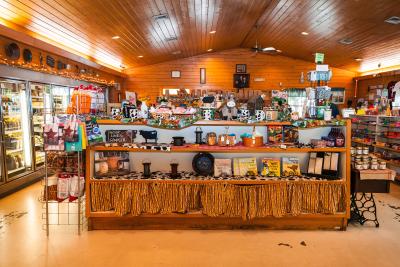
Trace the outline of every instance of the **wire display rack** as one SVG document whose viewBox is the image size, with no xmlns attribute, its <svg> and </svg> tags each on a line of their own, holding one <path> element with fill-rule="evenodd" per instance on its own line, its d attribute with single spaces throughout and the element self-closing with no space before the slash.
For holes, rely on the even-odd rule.
<svg viewBox="0 0 400 267">
<path fill-rule="evenodd" d="M 44 211 L 42 215 L 43 222 L 43 229 L 46 230 L 46 234 L 49 235 L 51 226 L 75 226 L 79 235 L 82 231 L 86 222 L 85 217 L 85 196 L 83 195 L 84 189 L 84 172 L 83 168 L 84 160 L 82 152 L 71 152 L 45 151 L 45 177 L 42 182 L 43 186 L 43 192 L 41 198 L 43 205 L 42 207 Z M 62 179 L 69 181 L 63 185 L 67 187 L 62 195 L 58 191 L 63 187 L 59 184 Z M 74 195 L 71 192 L 79 192 Z"/>
<path fill-rule="evenodd" d="M 44 149 L 45 155 L 45 176 L 42 181 L 43 189 L 40 199 L 42 203 L 42 213 L 43 227 L 48 237 L 50 234 L 50 229 L 59 226 L 75 229 L 79 236 L 87 225 L 85 214 L 85 194 L 84 196 L 85 176 L 84 169 L 85 163 L 84 154 L 82 150 L 72 152 L 49 150 Z M 43 110 L 44 125 L 53 123 L 55 119 L 59 116 L 69 119 L 73 117 L 79 121 L 85 121 L 85 117 L 94 114 L 98 115 L 106 111 L 106 106 L 107 90 L 104 88 L 94 88 L 91 92 L 80 90 L 76 90 L 72 95 L 68 114 L 57 114 L 55 108 L 50 107 Z M 61 194 L 59 189 L 63 189 Z"/>
</svg>

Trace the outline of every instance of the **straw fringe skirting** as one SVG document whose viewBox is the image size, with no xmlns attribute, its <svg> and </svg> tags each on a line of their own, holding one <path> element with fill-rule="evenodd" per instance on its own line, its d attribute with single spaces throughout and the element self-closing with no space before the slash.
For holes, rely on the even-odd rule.
<svg viewBox="0 0 400 267">
<path fill-rule="evenodd" d="M 346 186 L 342 183 L 338 183 L 330 181 L 273 181 L 267 184 L 259 185 L 237 185 L 225 183 L 182 183 L 178 182 L 173 183 L 130 181 L 119 182 L 111 181 L 91 181 L 91 208 L 92 212 L 113 211 L 120 216 L 129 214 L 135 216 L 142 214 L 159 214 L 182 213 L 200 211 L 205 215 L 215 217 L 219 216 L 230 217 L 240 217 L 245 220 L 270 216 L 279 217 L 287 215 L 296 216 L 302 213 L 315 214 L 319 213 L 326 214 L 332 214 L 345 211 L 346 203 Z"/>
</svg>

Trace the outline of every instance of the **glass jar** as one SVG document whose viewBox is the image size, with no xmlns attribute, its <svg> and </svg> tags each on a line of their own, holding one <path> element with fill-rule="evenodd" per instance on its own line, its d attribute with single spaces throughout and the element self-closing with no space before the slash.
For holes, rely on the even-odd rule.
<svg viewBox="0 0 400 267">
<path fill-rule="evenodd" d="M 213 146 L 217 144 L 217 136 L 215 132 L 210 132 L 208 133 L 207 133 L 206 137 L 206 141 L 207 145 Z"/>
<path fill-rule="evenodd" d="M 384 170 L 386 169 L 386 162 L 384 161 L 380 161 L 379 164 L 379 169 Z"/>
</svg>

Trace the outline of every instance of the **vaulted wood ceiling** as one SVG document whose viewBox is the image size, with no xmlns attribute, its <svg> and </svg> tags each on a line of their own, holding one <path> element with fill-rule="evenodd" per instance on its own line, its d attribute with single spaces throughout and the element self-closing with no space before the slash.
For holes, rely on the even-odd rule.
<svg viewBox="0 0 400 267">
<path fill-rule="evenodd" d="M 400 0 L 394 0 L 160 0 L 0 0 L 0 24 L 63 48 L 82 56 L 90 57 L 100 63 L 117 68 L 121 65 L 128 67 L 136 67 L 206 53 L 209 48 L 216 51 L 239 47 L 251 48 L 258 41 L 263 46 L 272 46 L 283 51 L 282 55 L 312 61 L 314 52 L 325 52 L 326 62 L 334 66 L 357 71 L 376 68 L 380 62 L 383 68 L 387 65 L 400 65 L 400 25 L 387 24 L 383 21 L 392 16 L 400 16 Z M 350 38 L 353 43 L 348 45 L 339 44 L 339 39 Z M 168 13 L 168 18 L 156 20 L 155 16 Z M 356 62 L 354 58 L 362 58 L 363 62 Z M 304 31 L 309 32 L 307 36 L 300 34 Z M 167 38 L 177 38 L 168 42 Z M 255 28 L 255 24 L 259 25 L 257 32 Z M 114 40 L 113 36 L 121 37 Z M 215 35 L 209 32 L 216 31 Z"/>
</svg>

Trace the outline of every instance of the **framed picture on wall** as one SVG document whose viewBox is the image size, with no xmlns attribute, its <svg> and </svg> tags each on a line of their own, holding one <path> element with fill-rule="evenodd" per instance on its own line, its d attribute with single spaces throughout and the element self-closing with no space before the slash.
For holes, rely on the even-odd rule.
<svg viewBox="0 0 400 267">
<path fill-rule="evenodd" d="M 177 70 L 173 70 L 172 72 L 171 70 L 171 78 L 180 78 L 181 76 L 181 71 Z"/>
<path fill-rule="evenodd" d="M 200 68 L 200 84 L 206 84 L 206 69 L 204 68 Z"/>
<path fill-rule="evenodd" d="M 332 103 L 337 104 L 344 104 L 345 102 L 345 88 L 331 88 L 332 99 Z"/>
<path fill-rule="evenodd" d="M 247 65 L 245 64 L 236 64 L 236 73 L 246 73 L 247 71 Z"/>
<path fill-rule="evenodd" d="M 250 74 L 234 74 L 233 81 L 234 79 L 233 87 L 236 88 L 240 89 L 243 88 L 249 88 L 250 78 Z"/>
</svg>

